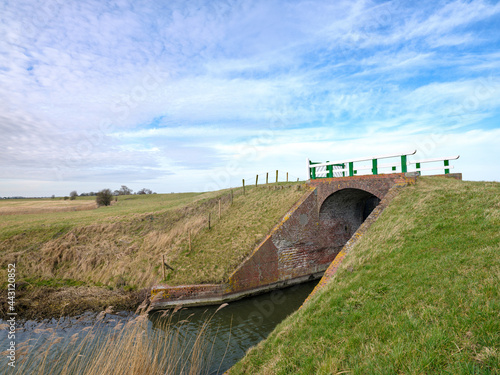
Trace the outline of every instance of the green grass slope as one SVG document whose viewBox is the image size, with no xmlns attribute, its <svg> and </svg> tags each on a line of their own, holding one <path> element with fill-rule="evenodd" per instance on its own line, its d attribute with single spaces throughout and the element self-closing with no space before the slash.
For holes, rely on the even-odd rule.
<svg viewBox="0 0 500 375">
<path fill-rule="evenodd" d="M 420 178 L 416 186 L 406 187 L 383 213 L 344 261 L 335 277 L 301 309 L 282 322 L 268 338 L 252 349 L 242 361 L 231 369 L 232 374 L 498 374 L 500 366 L 500 184 L 492 182 L 465 182 L 441 178 Z"/>
<path fill-rule="evenodd" d="M 229 190 L 198 194 L 194 193 L 132 196 L 122 196 L 113 206 L 84 211 L 50 212 L 50 200 L 29 201 L 30 209 L 49 209 L 44 213 L 0 215 L 0 285 L 2 290 L 7 289 L 7 272 L 9 264 L 16 263 L 17 303 L 20 311 L 26 312 L 25 317 L 81 313 L 85 309 L 103 309 L 110 303 L 120 308 L 133 308 L 140 296 L 130 301 L 126 294 L 146 289 L 159 282 L 171 284 L 223 283 L 240 263 L 305 192 L 301 183 L 282 183 L 248 188 L 243 196 L 241 188 L 233 190 L 233 200 Z M 162 280 L 161 255 L 174 270 L 167 271 L 166 280 Z M 0 318 L 6 303 L 6 292 L 0 295 Z M 190 251 L 188 233 L 192 233 Z M 208 229 L 209 214 L 212 228 Z"/>
</svg>

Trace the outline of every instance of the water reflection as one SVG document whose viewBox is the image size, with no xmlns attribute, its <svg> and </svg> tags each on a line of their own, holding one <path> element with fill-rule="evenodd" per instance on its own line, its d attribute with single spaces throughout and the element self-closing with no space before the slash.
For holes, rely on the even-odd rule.
<svg viewBox="0 0 500 375">
<path fill-rule="evenodd" d="M 17 374 L 37 373 L 42 374 L 59 374 L 68 363 L 94 363 L 99 352 L 114 342 L 116 336 L 130 336 L 134 339 L 140 335 L 145 338 L 147 345 L 141 346 L 153 359 L 155 354 L 165 359 L 160 367 L 166 364 L 164 371 L 181 373 L 189 367 L 193 347 L 200 349 L 195 343 L 199 336 L 200 331 L 204 331 L 201 340 L 202 357 L 201 361 L 194 356 L 195 365 L 201 364 L 202 374 L 222 374 L 244 356 L 247 350 L 267 337 L 279 322 L 298 309 L 317 283 L 310 282 L 285 289 L 233 302 L 218 311 L 219 306 L 182 309 L 174 313 L 170 311 L 160 311 L 150 315 L 145 321 L 134 314 L 124 313 L 105 314 L 101 320 L 95 314 L 88 313 L 72 318 L 52 319 L 42 323 L 29 321 L 18 327 L 16 334 L 16 341 L 19 364 L 25 359 L 25 364 L 12 370 L 6 366 L 0 367 L 0 373 Z M 6 349 L 8 345 L 7 335 L 0 335 L 0 347 Z M 131 331 L 127 323 L 139 320 L 143 322 Z M 175 370 L 166 370 L 172 359 L 179 362 Z M 71 373 L 80 374 L 87 371 L 78 365 L 78 369 Z M 25 356 L 23 347 L 31 349 Z M 132 353 L 128 353 L 126 359 L 131 360 Z M 116 344 L 123 345 L 129 341 L 125 340 Z M 6 322 L 0 320 L 0 325 Z"/>
<path fill-rule="evenodd" d="M 205 338 L 206 342 L 205 365 L 211 374 L 222 374 L 245 355 L 247 350 L 267 337 L 272 330 L 286 317 L 298 309 L 317 283 L 314 281 L 229 303 L 229 304 L 215 313 L 219 306 L 182 309 L 171 316 L 162 312 L 153 313 L 150 318 L 154 329 L 162 329 L 165 324 L 165 320 L 170 319 L 170 323 L 179 323 L 169 327 L 179 338 L 192 345 L 196 339 L 205 322 L 210 318 L 210 323 L 206 328 Z"/>
</svg>

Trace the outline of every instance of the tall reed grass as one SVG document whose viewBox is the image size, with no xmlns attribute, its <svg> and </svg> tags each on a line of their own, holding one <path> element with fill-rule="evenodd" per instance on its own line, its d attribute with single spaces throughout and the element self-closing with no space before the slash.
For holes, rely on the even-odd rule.
<svg viewBox="0 0 500 375">
<path fill-rule="evenodd" d="M 61 345 L 64 338 L 59 336 L 53 331 L 52 335 L 42 343 L 29 340 L 20 344 L 17 351 L 18 359 L 15 374 L 47 375 L 52 374 L 118 375 L 192 374 L 208 374 L 210 364 L 213 360 L 210 345 L 211 339 L 205 336 L 212 317 L 208 316 L 194 338 L 185 338 L 182 334 L 182 325 L 188 323 L 188 320 L 178 321 L 176 310 L 163 312 L 164 318 L 152 328 L 149 320 L 147 309 L 134 319 L 124 323 L 119 323 L 111 329 L 105 329 L 104 317 L 113 311 L 109 308 L 100 313 L 94 325 L 85 328 L 66 339 L 69 343 Z"/>
</svg>

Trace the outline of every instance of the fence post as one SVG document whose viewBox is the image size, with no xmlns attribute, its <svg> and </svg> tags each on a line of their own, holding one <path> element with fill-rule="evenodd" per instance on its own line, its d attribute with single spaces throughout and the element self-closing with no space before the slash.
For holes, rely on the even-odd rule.
<svg viewBox="0 0 500 375">
<path fill-rule="evenodd" d="M 266 186 L 268 183 L 268 172 L 266 172 Z"/>
<path fill-rule="evenodd" d="M 449 160 L 444 160 L 444 165 L 445 167 L 449 167 Z M 445 174 L 449 174 L 449 169 L 447 168 L 445 168 Z"/>
<path fill-rule="evenodd" d="M 245 195 L 245 181 L 246 180 L 242 179 L 243 189 L 243 195 Z"/>
<path fill-rule="evenodd" d="M 278 183 L 278 170 L 276 170 L 276 183 Z"/>
<path fill-rule="evenodd" d="M 258 173 L 256 176 L 256 181 L 255 185 L 257 188 L 258 182 Z"/>
<path fill-rule="evenodd" d="M 378 166 L 377 159 L 372 159 L 372 173 L 373 175 L 377 175 L 378 173 Z"/>
<path fill-rule="evenodd" d="M 162 262 L 161 260 L 162 266 L 162 280 L 165 280 L 165 267 L 164 254 L 162 254 Z"/>
<path fill-rule="evenodd" d="M 286 182 L 290 181 L 288 179 L 288 172 L 286 172 Z"/>
<path fill-rule="evenodd" d="M 407 173 L 407 155 L 402 155 L 401 158 L 401 169 L 402 173 Z"/>
<path fill-rule="evenodd" d="M 189 254 L 190 254 L 192 249 L 191 234 L 191 230 L 188 230 L 188 234 L 189 248 Z"/>
<path fill-rule="evenodd" d="M 353 162 L 349 162 L 349 176 L 354 176 L 354 169 Z"/>
</svg>

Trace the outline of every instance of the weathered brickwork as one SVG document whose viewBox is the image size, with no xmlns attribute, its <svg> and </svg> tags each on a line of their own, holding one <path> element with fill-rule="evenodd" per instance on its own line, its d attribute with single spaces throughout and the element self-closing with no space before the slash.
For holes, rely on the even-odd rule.
<svg viewBox="0 0 500 375">
<path fill-rule="evenodd" d="M 402 186 L 414 182 L 414 178 L 405 177 L 402 173 L 385 175 L 321 179 L 310 181 L 308 190 L 249 256 L 234 272 L 229 278 L 228 283 L 223 285 L 200 285 L 173 287 L 165 286 L 155 286 L 152 291 L 154 298 L 153 306 L 157 308 L 168 307 L 180 304 L 188 305 L 218 303 L 258 292 L 299 282 L 322 275 L 362 223 L 370 214 L 375 206 L 389 191 L 394 186 Z"/>
<path fill-rule="evenodd" d="M 306 304 L 312 297 L 314 295 L 327 284 L 329 280 L 333 278 L 342 262 L 346 256 L 367 231 L 385 209 L 396 196 L 400 187 L 399 185 L 394 185 L 387 193 L 376 208 L 372 211 L 368 217 L 361 225 L 350 239 L 346 243 L 340 252 L 336 256 L 327 269 L 319 282 L 303 304 Z"/>
</svg>

